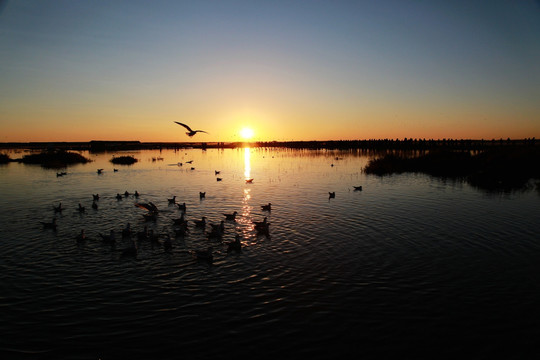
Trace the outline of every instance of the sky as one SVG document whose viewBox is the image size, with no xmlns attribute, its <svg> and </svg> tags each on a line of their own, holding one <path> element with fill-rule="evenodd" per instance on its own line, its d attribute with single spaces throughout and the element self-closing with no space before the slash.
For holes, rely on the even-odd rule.
<svg viewBox="0 0 540 360">
<path fill-rule="evenodd" d="M 142 1 L 0 0 L 0 142 L 122 140 L 173 142 L 194 141 L 243 141 L 242 128 L 253 129 L 253 141 L 289 141 L 424 138 L 496 139 L 540 137 L 540 0 L 466 0 L 294 1 L 226 1 Z M 206 131 L 190 138 L 175 120 Z"/>
</svg>

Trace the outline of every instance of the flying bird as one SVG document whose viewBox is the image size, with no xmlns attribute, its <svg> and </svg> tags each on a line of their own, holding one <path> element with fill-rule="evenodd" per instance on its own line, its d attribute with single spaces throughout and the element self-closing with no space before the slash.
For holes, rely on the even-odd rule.
<svg viewBox="0 0 540 360">
<path fill-rule="evenodd" d="M 192 130 L 188 125 L 175 121 L 174 122 L 184 127 L 189 131 L 185 133 L 190 137 L 193 137 L 197 132 L 201 132 L 209 134 L 205 131 L 201 130 Z"/>
</svg>

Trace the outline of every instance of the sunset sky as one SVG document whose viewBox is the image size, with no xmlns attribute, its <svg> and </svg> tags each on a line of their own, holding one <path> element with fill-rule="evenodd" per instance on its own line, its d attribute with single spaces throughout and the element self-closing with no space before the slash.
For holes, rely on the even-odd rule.
<svg viewBox="0 0 540 360">
<path fill-rule="evenodd" d="M 159 1 L 0 0 L 0 142 L 120 140 L 160 141 L 242 141 L 242 128 L 253 129 L 253 140 L 328 140 L 386 138 L 540 138 L 540 2 L 531 0 L 441 1 L 386 0 L 376 1 Z M 206 131 L 189 138 L 175 120 Z"/>
</svg>

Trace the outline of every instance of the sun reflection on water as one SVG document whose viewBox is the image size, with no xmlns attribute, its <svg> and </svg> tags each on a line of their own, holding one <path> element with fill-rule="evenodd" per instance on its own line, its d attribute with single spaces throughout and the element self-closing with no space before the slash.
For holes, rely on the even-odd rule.
<svg viewBox="0 0 540 360">
<path fill-rule="evenodd" d="M 250 161 L 251 149 L 248 147 L 247 146 L 244 150 L 244 175 L 246 180 L 250 179 L 251 177 L 251 168 Z"/>
</svg>

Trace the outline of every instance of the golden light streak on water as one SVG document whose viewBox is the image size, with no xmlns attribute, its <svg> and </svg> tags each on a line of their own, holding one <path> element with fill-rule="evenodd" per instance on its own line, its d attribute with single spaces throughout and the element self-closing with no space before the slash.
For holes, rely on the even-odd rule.
<svg viewBox="0 0 540 360">
<path fill-rule="evenodd" d="M 251 177 L 251 167 L 250 163 L 251 155 L 251 149 L 248 147 L 247 146 L 244 150 L 244 175 L 246 180 L 250 179 Z"/>
</svg>

